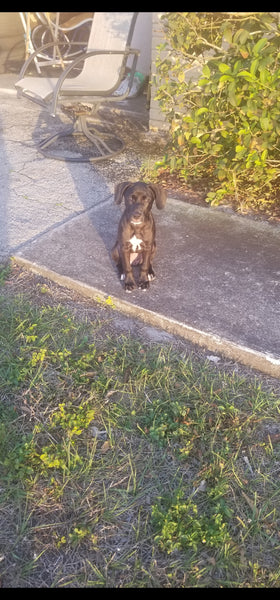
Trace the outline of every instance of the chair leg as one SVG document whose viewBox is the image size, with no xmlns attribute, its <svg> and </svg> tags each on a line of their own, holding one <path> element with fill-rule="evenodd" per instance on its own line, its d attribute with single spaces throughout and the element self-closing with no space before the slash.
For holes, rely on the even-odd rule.
<svg viewBox="0 0 280 600">
<path fill-rule="evenodd" d="M 56 141 L 61 137 L 65 137 L 74 133 L 74 126 L 70 126 L 66 131 L 66 129 L 61 132 L 54 134 L 45 139 L 40 142 L 39 143 L 37 147 L 41 151 Z"/>
<path fill-rule="evenodd" d="M 124 150 L 125 144 L 122 140 L 109 130 L 109 126 L 106 127 L 106 123 L 86 114 L 79 114 L 73 125 L 57 133 L 50 136 L 38 144 L 38 150 L 46 157 L 64 161 L 77 162 L 97 162 L 114 157 Z M 69 151 L 69 155 L 60 153 L 55 150 L 48 148 L 61 138 L 65 138 L 70 136 L 83 136 L 90 141 L 93 146 L 94 156 L 70 156 L 71 148 L 65 150 Z"/>
</svg>

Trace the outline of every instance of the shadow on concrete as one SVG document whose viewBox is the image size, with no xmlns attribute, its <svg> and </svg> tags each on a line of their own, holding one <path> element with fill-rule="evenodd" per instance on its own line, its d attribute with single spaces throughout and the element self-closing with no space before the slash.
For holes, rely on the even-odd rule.
<svg viewBox="0 0 280 600">
<path fill-rule="evenodd" d="M 91 236 L 95 241 L 94 261 L 97 253 L 106 253 L 108 259 L 107 264 L 117 281 L 117 273 L 114 263 L 111 258 L 111 252 L 116 236 L 118 223 L 123 207 L 119 208 L 114 203 L 113 191 L 115 183 L 121 181 L 125 178 L 121 174 L 121 179 L 117 179 L 110 185 L 106 176 L 108 170 L 116 169 L 116 159 L 105 160 L 100 163 L 82 163 L 66 162 L 45 157 L 37 151 L 43 160 L 46 170 L 43 177 L 47 177 L 47 166 L 49 162 L 55 163 L 57 172 L 66 168 L 71 175 L 79 202 L 83 208 L 77 215 L 83 215 L 90 220 L 92 228 Z M 140 128 L 148 130 L 148 114 L 145 97 L 142 95 L 118 104 L 116 108 L 117 112 L 116 118 L 119 128 L 123 117 L 119 112 L 124 113 L 124 118 L 128 118 L 134 122 L 135 129 Z M 34 130 L 30 132 L 35 146 L 43 139 L 57 132 L 62 131 L 71 124 L 71 119 L 64 114 L 53 117 L 43 109 L 38 117 Z M 62 139 L 62 144 L 65 148 L 65 153 L 78 151 L 79 144 L 73 135 Z M 66 219 L 55 224 L 30 240 L 31 243 L 42 236 L 55 230 L 57 226 L 71 224 L 72 219 L 78 216 L 72 214 Z M 74 247 L 85 240 L 81 230 L 79 236 L 75 235 Z M 112 120 L 113 125 L 115 110 L 104 116 Z M 88 263 L 88 256 L 84 255 L 85 263 Z M 72 256 L 72 267 L 76 257 Z M 24 243 L 16 249 L 21 250 Z M 102 185 L 98 184 L 98 180 L 102 181 Z M 139 161 L 139 169 L 142 162 Z M 81 271 L 79 266 L 77 272 Z"/>
</svg>

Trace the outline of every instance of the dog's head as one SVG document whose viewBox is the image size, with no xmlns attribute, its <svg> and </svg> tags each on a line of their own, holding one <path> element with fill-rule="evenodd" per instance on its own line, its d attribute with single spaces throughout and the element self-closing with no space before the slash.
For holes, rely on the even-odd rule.
<svg viewBox="0 0 280 600">
<path fill-rule="evenodd" d="M 154 201 L 158 209 L 163 209 L 166 202 L 166 191 L 157 184 L 147 184 L 143 182 L 123 182 L 115 186 L 115 203 L 120 205 L 123 199 L 124 201 L 128 218 L 132 224 L 141 224 L 151 209 Z"/>
</svg>

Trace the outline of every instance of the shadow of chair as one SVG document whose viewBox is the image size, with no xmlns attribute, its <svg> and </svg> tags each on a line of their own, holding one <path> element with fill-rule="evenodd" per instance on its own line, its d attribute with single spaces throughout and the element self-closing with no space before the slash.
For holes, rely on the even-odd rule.
<svg viewBox="0 0 280 600">
<path fill-rule="evenodd" d="M 72 124 L 39 142 L 37 149 L 47 157 L 74 162 L 95 162 L 110 158 L 124 150 L 124 141 L 114 133 L 112 124 L 99 116 L 100 104 L 118 102 L 127 98 L 131 90 L 137 62 L 140 51 L 130 47 L 138 12 L 97 12 L 94 16 L 86 51 L 70 63 L 57 78 L 27 75 L 30 65 L 37 55 L 53 45 L 53 43 L 47 44 L 32 54 L 24 64 L 15 85 L 19 96 L 23 96 L 40 105 L 54 117 L 58 114 L 59 110 L 72 111 Z M 72 156 L 69 141 L 73 135 L 80 136 L 77 155 Z M 74 71 L 82 66 L 77 76 Z M 69 99 L 73 103 L 67 107 Z M 117 92 L 121 85 L 121 93 Z M 62 146 L 60 142 L 64 139 Z"/>
</svg>

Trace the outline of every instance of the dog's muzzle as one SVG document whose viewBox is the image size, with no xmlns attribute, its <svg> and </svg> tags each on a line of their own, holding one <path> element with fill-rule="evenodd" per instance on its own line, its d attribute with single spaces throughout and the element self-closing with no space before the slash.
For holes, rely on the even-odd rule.
<svg viewBox="0 0 280 600">
<path fill-rule="evenodd" d="M 133 218 L 132 218 L 130 222 L 131 222 L 132 225 L 141 225 L 142 223 L 142 219 L 135 220 L 137 219 Z"/>
<path fill-rule="evenodd" d="M 136 205 L 129 207 L 131 208 L 130 213 L 130 223 L 133 225 L 140 225 L 142 224 L 144 219 L 143 208 L 140 204 L 136 204 Z"/>
</svg>

